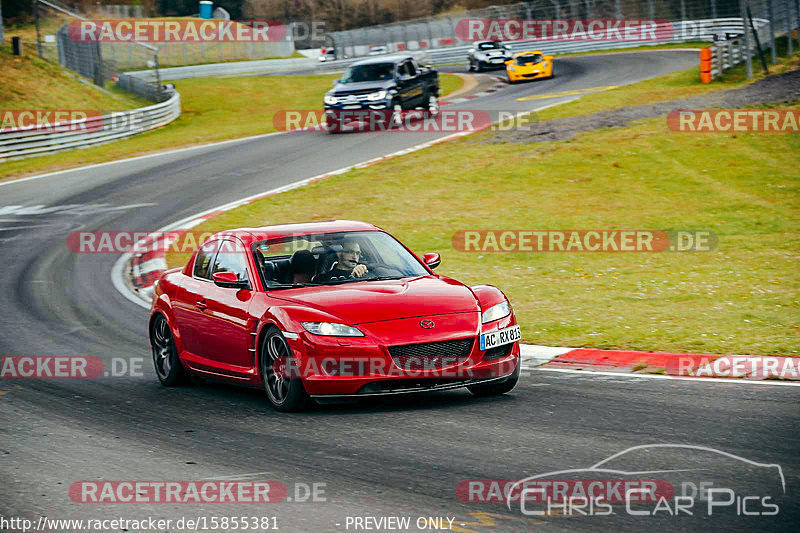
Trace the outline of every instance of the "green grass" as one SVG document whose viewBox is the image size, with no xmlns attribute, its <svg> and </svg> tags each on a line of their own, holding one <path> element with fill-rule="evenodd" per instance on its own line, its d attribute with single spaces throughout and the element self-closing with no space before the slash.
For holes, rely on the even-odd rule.
<svg viewBox="0 0 800 533">
<path fill-rule="evenodd" d="M 0 46 L 0 71 L 2 75 L 0 86 L 0 110 L 20 110 L 24 109 L 51 110 L 61 109 L 114 111 L 135 108 L 152 103 L 119 90 L 114 90 L 109 94 L 92 85 L 88 80 L 78 81 L 79 76 L 57 65 L 38 58 L 32 50 L 20 57 L 11 55 L 10 46 Z"/>
<path fill-rule="evenodd" d="M 241 226 L 340 218 L 364 220 L 386 228 L 417 252 L 439 251 L 444 259 L 438 272 L 469 284 L 490 283 L 502 288 L 515 306 L 525 342 L 565 346 L 687 352 L 799 355 L 800 351 L 800 271 L 797 266 L 800 255 L 800 168 L 797 164 L 800 142 L 798 134 L 670 134 L 663 117 L 644 121 L 633 127 L 589 132 L 569 142 L 534 144 L 479 144 L 480 137 L 468 137 L 340 175 L 227 212 L 196 228 L 200 232 Z M 453 250 L 452 234 L 463 229 L 701 229 L 714 231 L 720 240 L 716 251 L 701 253 L 472 253 Z M 170 255 L 170 266 L 182 265 L 187 256 Z M 410 195 L 406 191 L 424 191 L 424 196 Z"/>
<path fill-rule="evenodd" d="M 277 111 L 289 109 L 302 110 L 320 110 L 323 95 L 340 74 L 297 76 L 257 76 L 230 78 L 199 78 L 176 81 L 182 104 L 182 115 L 170 125 L 123 140 L 91 148 L 38 157 L 5 162 L 0 169 L 0 180 L 23 176 L 27 174 L 64 169 L 175 148 L 273 132 L 272 118 Z M 458 88 L 464 83 L 458 76 L 443 73 L 440 79 L 445 93 Z M 61 69 L 41 61 L 55 72 Z M 151 105 L 146 101 L 141 105 Z"/>
</svg>

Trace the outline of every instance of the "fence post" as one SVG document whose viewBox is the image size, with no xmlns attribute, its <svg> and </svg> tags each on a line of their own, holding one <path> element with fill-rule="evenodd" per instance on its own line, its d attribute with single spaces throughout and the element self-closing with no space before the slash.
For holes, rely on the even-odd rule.
<svg viewBox="0 0 800 533">
<path fill-rule="evenodd" d="M 39 8 L 39 4 L 38 0 L 34 0 L 33 4 L 34 10 L 35 26 L 36 30 L 37 48 L 38 57 L 43 58 L 43 53 L 41 41 L 40 30 Z"/>
<path fill-rule="evenodd" d="M 615 16 L 617 19 L 621 19 L 622 17 L 621 0 L 615 0 Z"/>
<path fill-rule="evenodd" d="M 771 58 L 773 64 L 777 63 L 776 51 L 775 38 L 776 28 L 775 17 L 774 0 L 767 0 L 768 6 L 768 11 L 770 20 L 769 24 L 770 32 Z"/>
<path fill-rule="evenodd" d="M 784 0 L 785 9 L 786 13 L 786 32 L 788 44 L 788 56 L 790 59 L 793 55 L 793 46 L 791 16 L 791 7 L 790 0 Z"/>
<path fill-rule="evenodd" d="M 652 20 L 653 19 L 655 18 L 655 14 L 654 9 L 653 0 L 647 0 L 648 4 L 648 18 Z"/>
<path fill-rule="evenodd" d="M 711 0 L 712 19 L 715 21 L 717 17 L 717 11 L 716 0 Z"/>
<path fill-rule="evenodd" d="M 740 6 L 740 14 L 742 22 L 743 36 L 745 48 L 745 55 L 747 78 L 751 79 L 753 75 L 752 70 L 752 63 L 750 43 L 748 32 L 746 6 L 745 0 L 739 0 Z"/>
<path fill-rule="evenodd" d="M 4 45 L 4 30 L 3 25 L 2 8 L 2 4 L 0 1 L 0 45 Z"/>
</svg>

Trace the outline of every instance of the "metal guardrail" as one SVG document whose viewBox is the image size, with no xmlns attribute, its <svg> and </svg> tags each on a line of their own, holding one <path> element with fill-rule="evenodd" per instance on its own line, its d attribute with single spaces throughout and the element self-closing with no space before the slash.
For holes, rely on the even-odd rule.
<svg viewBox="0 0 800 533">
<path fill-rule="evenodd" d="M 742 18 L 726 18 L 724 19 L 706 19 L 676 22 L 660 26 L 656 31 L 656 36 L 663 36 L 663 39 L 645 42 L 637 41 L 633 42 L 601 41 L 562 41 L 546 40 L 505 42 L 513 53 L 535 49 L 551 55 L 586 52 L 693 41 L 713 41 L 715 34 L 726 33 L 743 34 Z M 418 56 L 419 60 L 431 65 L 460 64 L 467 64 L 467 52 L 472 45 L 462 45 L 453 47 L 428 50 L 416 50 L 405 52 Z M 360 57 L 322 63 L 319 68 L 324 71 L 343 70 L 351 64 L 364 58 Z M 759 33 L 769 25 L 767 19 L 753 19 Z M 689 31 L 689 28 L 702 28 L 702 32 Z"/>
<path fill-rule="evenodd" d="M 72 122 L 54 125 L 53 129 L 68 131 L 45 131 L 19 128 L 0 131 L 0 161 L 53 153 L 74 148 L 83 148 L 124 138 L 167 124 L 179 117 L 181 112 L 179 93 L 174 91 L 166 101 L 147 107 L 112 113 L 97 117 L 90 117 L 82 122 Z"/>
<path fill-rule="evenodd" d="M 315 69 L 318 63 L 317 59 L 301 58 L 283 59 L 248 61 L 205 64 L 183 67 L 161 68 L 159 70 L 162 82 L 189 78 L 219 76 L 236 76 L 275 72 L 282 72 L 298 70 Z M 125 72 L 127 75 L 134 76 L 144 80 L 155 80 L 155 72 L 151 70 Z"/>
<path fill-rule="evenodd" d="M 538 49 L 549 55 L 595 51 L 682 42 L 702 40 L 712 41 L 715 33 L 739 33 L 743 31 L 741 18 L 708 19 L 680 21 L 660 26 L 656 31 L 656 35 L 662 35 L 663 39 L 643 43 L 639 41 L 632 42 L 604 41 L 515 41 L 506 43 L 514 53 L 532 49 Z M 211 64 L 159 69 L 162 81 L 175 80 L 198 77 L 223 76 L 233 76 L 312 69 L 322 72 L 332 72 L 344 70 L 353 63 L 366 58 L 359 57 L 325 62 L 305 58 L 250 61 Z M 417 56 L 421 62 L 432 65 L 467 64 L 467 52 L 472 45 L 462 45 L 452 47 L 424 50 L 411 50 L 403 52 Z M 156 79 L 154 72 L 149 70 L 128 72 L 127 74 L 148 81 Z M 754 19 L 759 29 L 768 25 L 767 19 Z M 702 27 L 703 33 L 688 30 Z"/>
</svg>

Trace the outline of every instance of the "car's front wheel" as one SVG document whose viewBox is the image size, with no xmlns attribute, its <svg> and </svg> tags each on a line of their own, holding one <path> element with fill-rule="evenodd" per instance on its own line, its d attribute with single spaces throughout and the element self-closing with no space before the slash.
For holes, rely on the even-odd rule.
<svg viewBox="0 0 800 533">
<path fill-rule="evenodd" d="M 428 97 L 427 106 L 428 116 L 433 117 L 437 116 L 439 111 L 439 104 L 438 97 L 434 94 L 430 94 Z"/>
<path fill-rule="evenodd" d="M 150 337 L 155 371 L 161 383 L 166 386 L 177 386 L 189 383 L 190 380 L 179 359 L 170 325 L 164 315 L 158 314 L 153 321 L 150 331 Z"/>
<path fill-rule="evenodd" d="M 470 392 L 474 395 L 480 397 L 495 396 L 504 394 L 512 390 L 517 384 L 520 372 L 521 361 L 521 357 L 518 357 L 514 372 L 503 382 L 481 385 L 475 385 L 467 387 Z"/>
<path fill-rule="evenodd" d="M 276 410 L 286 412 L 299 410 L 307 405 L 309 398 L 300 378 L 298 365 L 284 336 L 275 326 L 271 326 L 262 338 L 259 365 L 262 381 L 269 401 Z"/>
</svg>

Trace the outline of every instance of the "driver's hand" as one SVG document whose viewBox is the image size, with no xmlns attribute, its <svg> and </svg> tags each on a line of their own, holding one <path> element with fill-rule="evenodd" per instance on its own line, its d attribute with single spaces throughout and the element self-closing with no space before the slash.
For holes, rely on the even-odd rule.
<svg viewBox="0 0 800 533">
<path fill-rule="evenodd" d="M 352 272 L 352 276 L 355 277 L 362 277 L 366 274 L 368 270 L 366 265 L 362 264 L 358 264 L 353 270 Z"/>
</svg>

